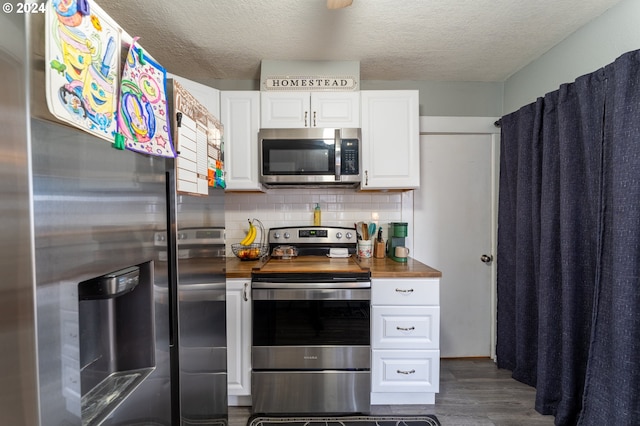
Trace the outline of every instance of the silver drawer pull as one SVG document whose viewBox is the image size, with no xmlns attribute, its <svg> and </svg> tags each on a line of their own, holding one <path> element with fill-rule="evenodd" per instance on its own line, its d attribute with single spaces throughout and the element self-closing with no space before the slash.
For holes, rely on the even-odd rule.
<svg viewBox="0 0 640 426">
<path fill-rule="evenodd" d="M 398 289 L 398 287 L 395 291 L 399 293 L 411 293 L 415 290 L 411 289 L 406 290 L 404 289 Z"/>
<path fill-rule="evenodd" d="M 415 328 L 414 326 L 408 327 L 402 327 L 396 326 L 397 330 L 402 331 L 411 331 L 415 330 Z"/>
<path fill-rule="evenodd" d="M 396 370 L 398 374 L 402 374 L 407 375 L 416 373 L 415 372 L 415 370 L 413 369 L 409 371 Z"/>
</svg>

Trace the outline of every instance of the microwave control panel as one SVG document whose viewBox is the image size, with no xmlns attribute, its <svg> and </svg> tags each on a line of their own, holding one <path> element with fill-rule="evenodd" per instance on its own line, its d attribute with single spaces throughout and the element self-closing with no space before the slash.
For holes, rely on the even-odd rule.
<svg viewBox="0 0 640 426">
<path fill-rule="evenodd" d="M 357 139 L 343 139 L 341 142 L 341 174 L 346 175 L 359 175 L 359 145 Z"/>
</svg>

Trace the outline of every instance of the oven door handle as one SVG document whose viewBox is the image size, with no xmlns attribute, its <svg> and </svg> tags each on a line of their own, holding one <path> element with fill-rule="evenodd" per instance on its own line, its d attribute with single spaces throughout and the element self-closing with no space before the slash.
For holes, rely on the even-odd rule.
<svg viewBox="0 0 640 426">
<path fill-rule="evenodd" d="M 254 301 L 267 300 L 271 301 L 282 300 L 370 300 L 371 296 L 371 291 L 367 288 L 346 288 L 342 289 L 310 288 L 298 288 L 278 289 L 254 288 L 252 291 L 252 298 Z"/>
<path fill-rule="evenodd" d="M 257 288 L 262 289 L 343 289 L 366 288 L 371 288 L 371 281 L 356 281 L 334 282 L 279 282 L 257 281 L 252 281 L 252 288 L 257 289 Z"/>
</svg>

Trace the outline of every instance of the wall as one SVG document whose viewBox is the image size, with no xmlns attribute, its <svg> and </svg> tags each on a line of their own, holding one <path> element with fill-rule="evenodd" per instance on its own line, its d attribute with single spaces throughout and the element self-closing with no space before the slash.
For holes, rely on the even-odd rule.
<svg viewBox="0 0 640 426">
<path fill-rule="evenodd" d="M 360 90 L 395 90 L 416 89 L 420 90 L 420 116 L 451 116 L 484 117 L 499 116 L 512 111 L 559 87 L 563 83 L 572 81 L 579 76 L 593 71 L 611 62 L 622 53 L 640 48 L 640 27 L 637 23 L 637 18 L 640 14 L 640 0 L 625 0 L 577 31 L 555 47 L 502 83 L 467 82 L 403 81 L 362 81 Z M 403 201 L 400 193 L 370 193 L 344 189 L 334 190 L 307 190 L 281 189 L 262 194 L 227 193 L 226 202 L 227 239 L 230 243 L 240 241 L 246 229 L 246 219 L 255 217 L 261 220 L 266 228 L 278 226 L 312 224 L 312 208 L 316 202 L 320 202 L 323 210 L 323 223 L 342 226 L 352 226 L 354 221 L 363 220 L 377 221 L 384 224 L 393 221 L 412 221 L 405 211 L 403 219 Z M 241 80 L 215 80 L 209 84 L 221 90 L 259 90 L 259 81 Z"/>
<path fill-rule="evenodd" d="M 502 116 L 503 82 L 468 82 L 424 81 L 388 81 L 364 80 L 361 85 L 361 90 L 419 90 L 420 116 L 448 116 L 481 117 Z"/>
<path fill-rule="evenodd" d="M 489 117 L 502 115 L 503 87 L 503 82 L 449 82 L 427 81 L 395 81 L 363 80 L 360 86 L 361 90 L 419 90 L 420 116 L 462 116 Z M 213 80 L 206 84 L 221 90 L 260 90 L 260 82 L 251 80 Z"/>
<path fill-rule="evenodd" d="M 574 81 L 579 76 L 590 73 L 612 62 L 623 53 L 640 48 L 640 26 L 637 21 L 640 16 L 640 0 L 624 0 L 591 22 L 579 29 L 553 48 L 506 80 L 504 87 L 504 106 L 503 115 L 514 111 L 551 91 L 556 90 L 561 84 Z"/>
<path fill-rule="evenodd" d="M 227 256 L 233 256 L 229 244 L 238 242 L 244 237 L 248 227 L 247 218 L 258 218 L 266 229 L 283 226 L 301 226 L 313 224 L 313 210 L 316 203 L 320 203 L 322 214 L 322 225 L 352 227 L 356 221 L 374 222 L 385 227 L 384 234 L 388 223 L 402 221 L 402 192 L 366 192 L 343 188 L 331 189 L 305 189 L 292 188 L 288 189 L 271 189 L 266 193 L 225 193 L 225 220 L 227 244 Z"/>
</svg>

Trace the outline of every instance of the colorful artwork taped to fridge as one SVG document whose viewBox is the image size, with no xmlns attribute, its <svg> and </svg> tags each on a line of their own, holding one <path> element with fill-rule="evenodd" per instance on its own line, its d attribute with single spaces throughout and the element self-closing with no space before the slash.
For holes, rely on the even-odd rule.
<svg viewBox="0 0 640 426">
<path fill-rule="evenodd" d="M 134 38 L 129 50 L 122 73 L 118 114 L 118 133 L 124 137 L 124 145 L 127 149 L 147 154 L 172 158 L 176 156 L 173 146 L 168 115 L 168 110 L 166 90 L 166 70 L 147 55 L 142 48 L 136 45 L 137 38 Z"/>
<path fill-rule="evenodd" d="M 52 0 L 47 3 L 45 14 L 45 64 L 46 95 L 48 109 L 58 119 L 106 140 L 112 141 L 116 130 L 117 91 L 119 83 L 119 51 L 121 36 L 119 27 L 99 6 L 88 0 Z"/>
</svg>

